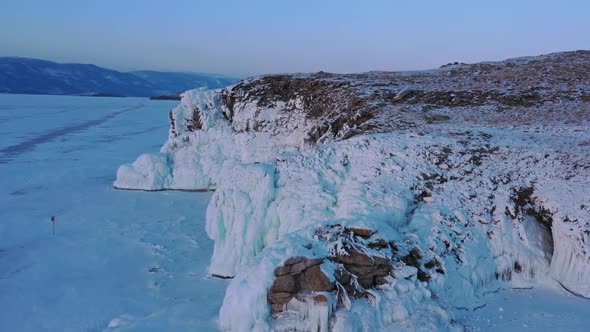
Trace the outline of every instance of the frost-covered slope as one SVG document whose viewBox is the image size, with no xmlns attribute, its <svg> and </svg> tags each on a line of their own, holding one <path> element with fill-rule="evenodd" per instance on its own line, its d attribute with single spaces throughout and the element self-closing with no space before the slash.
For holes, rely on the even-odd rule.
<svg viewBox="0 0 590 332">
<path fill-rule="evenodd" d="M 220 325 L 226 330 L 326 330 L 455 329 L 462 324 L 453 319 L 454 309 L 480 307 L 483 295 L 502 287 L 532 287 L 538 285 L 561 287 L 579 296 L 590 297 L 590 122 L 590 52 L 579 51 L 491 63 L 450 65 L 431 71 L 345 75 L 324 74 L 268 76 L 243 81 L 220 91 L 187 91 L 180 105 L 170 113 L 171 127 L 169 138 L 159 155 L 145 155 L 119 169 L 115 187 L 131 189 L 216 189 L 207 211 L 207 233 L 216 242 L 209 273 L 232 278 L 220 315 Z"/>
</svg>

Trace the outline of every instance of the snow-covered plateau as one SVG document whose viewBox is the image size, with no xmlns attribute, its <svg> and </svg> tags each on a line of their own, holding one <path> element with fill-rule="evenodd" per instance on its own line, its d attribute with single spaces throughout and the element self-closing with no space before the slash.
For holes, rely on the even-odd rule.
<svg viewBox="0 0 590 332">
<path fill-rule="evenodd" d="M 290 331 L 461 330 L 470 326 L 465 313 L 484 307 L 489 294 L 513 288 L 544 288 L 590 299 L 590 51 L 578 51 L 476 64 L 450 64 L 434 70 L 410 72 L 374 72 L 346 75 L 324 73 L 264 76 L 245 80 L 219 91 L 194 90 L 184 93 L 181 103 L 170 114 L 171 126 L 168 139 L 158 154 L 143 154 L 133 163 L 119 167 L 115 188 L 150 190 L 215 190 L 206 213 L 206 232 L 215 243 L 208 274 L 231 279 L 219 315 L 219 327 L 231 331 Z"/>
</svg>

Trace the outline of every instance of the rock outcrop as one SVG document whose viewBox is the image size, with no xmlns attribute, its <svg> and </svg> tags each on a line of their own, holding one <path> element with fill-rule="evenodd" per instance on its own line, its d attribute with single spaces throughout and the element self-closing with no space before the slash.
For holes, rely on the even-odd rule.
<svg viewBox="0 0 590 332">
<path fill-rule="evenodd" d="M 207 211 L 207 232 L 216 243 L 209 273 L 232 278 L 219 317 L 224 330 L 338 330 L 345 327 L 355 330 L 420 330 L 453 329 L 459 324 L 450 318 L 455 308 L 472 309 L 484 304 L 485 295 L 502 287 L 532 287 L 540 284 L 557 286 L 590 299 L 590 166 L 590 51 L 578 51 L 480 64 L 453 64 L 434 70 L 415 72 L 375 72 L 345 75 L 323 73 L 267 76 L 249 79 L 219 91 L 192 91 L 184 94 L 180 105 L 171 112 L 171 135 L 159 155 L 141 156 L 134 164 L 121 166 L 115 185 L 122 188 L 158 189 L 216 189 Z"/>
<path fill-rule="evenodd" d="M 439 262 L 433 259 L 423 264 L 419 248 L 414 248 L 405 254 L 392 242 L 385 241 L 374 231 L 367 228 L 345 227 L 340 224 L 332 224 L 325 228 L 317 228 L 315 232 L 320 241 L 316 245 L 331 253 L 325 257 L 313 258 L 298 256 L 289 258 L 274 269 L 274 280 L 267 293 L 267 299 L 274 318 L 280 326 L 282 320 L 305 319 L 310 307 L 325 305 L 328 310 L 323 324 L 327 326 L 335 311 L 341 308 L 350 308 L 351 299 L 363 299 L 373 300 L 379 287 L 394 284 L 398 280 L 414 282 L 430 280 L 430 274 L 444 274 Z M 308 249 L 315 249 L 310 244 Z"/>
<path fill-rule="evenodd" d="M 325 259 L 310 259 L 303 257 L 293 257 L 286 260 L 284 265 L 276 268 L 274 273 L 276 278 L 269 290 L 268 299 L 272 306 L 273 313 L 276 314 L 286 310 L 288 303 L 294 298 L 301 298 L 307 293 L 331 292 L 335 287 L 334 282 L 321 270 L 321 264 Z M 318 293 L 319 298 L 323 300 L 320 302 L 327 302 L 326 297 Z"/>
</svg>

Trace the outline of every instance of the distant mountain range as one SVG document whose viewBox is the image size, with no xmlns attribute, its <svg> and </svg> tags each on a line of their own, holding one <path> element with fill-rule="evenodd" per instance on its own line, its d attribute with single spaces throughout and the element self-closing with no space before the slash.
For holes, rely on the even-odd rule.
<svg viewBox="0 0 590 332">
<path fill-rule="evenodd" d="M 134 96 L 145 97 L 167 95 L 175 95 L 186 90 L 203 87 L 211 89 L 225 87 L 238 79 L 214 74 L 147 71 L 121 72 L 89 64 L 63 64 L 45 60 L 16 57 L 0 57 L 0 93 L 75 95 L 120 96 Z"/>
</svg>

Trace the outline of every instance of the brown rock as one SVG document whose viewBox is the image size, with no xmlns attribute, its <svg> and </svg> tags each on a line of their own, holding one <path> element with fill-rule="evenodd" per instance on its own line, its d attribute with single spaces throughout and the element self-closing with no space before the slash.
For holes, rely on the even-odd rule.
<svg viewBox="0 0 590 332">
<path fill-rule="evenodd" d="M 277 277 L 271 287 L 270 292 L 272 293 L 283 292 L 292 293 L 296 293 L 298 290 L 297 283 L 294 277 L 290 275 L 282 275 L 284 276 Z"/>
<path fill-rule="evenodd" d="M 390 274 L 392 270 L 391 266 L 381 265 L 370 275 L 375 276 L 386 276 Z"/>
<path fill-rule="evenodd" d="M 372 230 L 368 229 L 357 228 L 353 227 L 350 227 L 346 230 L 354 233 L 354 235 L 364 238 L 368 238 L 374 233 Z"/>
<path fill-rule="evenodd" d="M 274 272 L 274 275 L 278 277 L 279 276 L 285 275 L 290 273 L 291 269 L 291 267 L 289 266 L 280 266 L 276 268 Z"/>
<path fill-rule="evenodd" d="M 372 256 L 372 260 L 373 259 L 375 264 L 380 265 L 389 265 L 389 259 L 384 257 L 376 256 Z"/>
<path fill-rule="evenodd" d="M 375 264 L 374 260 L 369 256 L 363 253 L 362 253 L 355 251 L 351 251 L 350 250 L 349 255 L 339 255 L 334 259 L 337 261 L 341 263 L 353 265 L 365 265 L 369 266 Z"/>
<path fill-rule="evenodd" d="M 388 275 L 391 269 L 388 265 L 376 265 L 370 266 L 350 265 L 346 265 L 347 269 L 351 272 L 356 275 L 360 278 L 362 277 L 366 278 L 371 277 Z"/>
<path fill-rule="evenodd" d="M 306 259 L 291 266 L 290 274 L 298 274 L 302 272 L 304 270 L 312 266 L 317 265 L 323 263 L 323 259 L 321 258 L 318 258 L 314 259 Z"/>
<path fill-rule="evenodd" d="M 352 277 L 348 271 L 342 269 L 338 269 L 337 271 L 336 269 L 335 277 L 338 282 L 343 285 L 346 285 L 350 283 Z"/>
<path fill-rule="evenodd" d="M 386 276 L 376 276 L 375 279 L 375 283 L 376 285 L 380 285 L 388 283 L 388 280 L 384 277 Z"/>
<path fill-rule="evenodd" d="M 360 278 L 359 277 L 358 282 L 364 289 L 371 288 L 374 286 L 374 277 L 370 277 L 366 278 Z"/>
<path fill-rule="evenodd" d="M 328 302 L 328 298 L 324 295 L 322 294 L 318 294 L 313 297 L 314 302 L 319 303 L 326 303 Z"/>
<path fill-rule="evenodd" d="M 269 293 L 268 297 L 268 301 L 272 304 L 284 304 L 288 302 L 293 298 L 293 294 L 285 292 L 277 292 L 273 293 Z"/>
<path fill-rule="evenodd" d="M 373 265 L 359 265 L 347 264 L 349 265 L 345 265 L 347 270 L 351 272 L 353 274 L 357 276 L 363 276 L 367 275 L 371 273 L 377 268 Z"/>
<path fill-rule="evenodd" d="M 288 259 L 284 262 L 284 265 L 287 266 L 293 265 L 301 262 L 307 259 L 306 257 L 298 256 L 296 257 L 292 257 Z"/>
<path fill-rule="evenodd" d="M 324 273 L 321 269 L 319 265 L 314 265 L 305 270 L 301 275 L 300 280 L 301 291 L 330 291 L 334 289 L 334 284 Z"/>
</svg>

